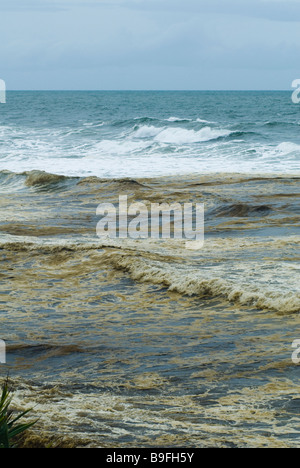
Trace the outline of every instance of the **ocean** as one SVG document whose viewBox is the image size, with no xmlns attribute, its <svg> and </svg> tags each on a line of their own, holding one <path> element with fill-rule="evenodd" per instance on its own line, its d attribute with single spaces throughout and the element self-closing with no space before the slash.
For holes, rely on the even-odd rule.
<svg viewBox="0 0 300 468">
<path fill-rule="evenodd" d="M 300 407 L 299 388 L 299 367 L 292 359 L 292 343 L 300 337 L 300 292 L 299 288 L 300 232 L 300 106 L 292 103 L 290 92 L 7 92 L 7 103 L 0 106 L 0 338 L 6 342 L 6 364 L 0 365 L 0 378 L 8 374 L 13 384 L 15 407 L 34 407 L 31 416 L 39 421 L 27 434 L 24 444 L 28 446 L 47 446 L 52 443 L 67 447 L 254 447 L 299 448 Z M 205 209 L 205 240 L 202 248 L 189 250 L 184 239 L 164 238 L 99 238 L 96 233 L 98 204 L 117 204 L 121 194 L 131 203 L 203 204 Z"/>
</svg>

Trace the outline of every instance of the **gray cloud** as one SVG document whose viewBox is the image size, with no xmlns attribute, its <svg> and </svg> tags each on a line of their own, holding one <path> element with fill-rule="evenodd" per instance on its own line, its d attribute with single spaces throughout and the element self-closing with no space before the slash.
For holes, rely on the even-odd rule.
<svg viewBox="0 0 300 468">
<path fill-rule="evenodd" d="M 0 12 L 8 12 L 41 11 L 58 11 L 65 10 L 66 6 L 65 2 L 53 2 L 45 0 L 43 3 L 39 0 L 24 1 L 16 0 L 9 0 L 9 2 L 5 1 L 0 1 Z"/>
<path fill-rule="evenodd" d="M 126 6 L 133 9 L 140 9 L 154 11 L 173 11 L 192 12 L 201 14 L 206 13 L 233 15 L 239 15 L 249 17 L 255 17 L 278 21 L 300 21 L 300 2 L 297 0 L 211 0 L 132 0 L 125 1 L 119 0 L 118 4 Z"/>
<path fill-rule="evenodd" d="M 118 7 L 132 10 L 149 11 L 153 12 L 166 11 L 170 14 L 176 12 L 204 14 L 206 13 L 232 15 L 261 18 L 277 21 L 300 21 L 300 4 L 299 0 L 197 0 L 89 0 L 85 1 L 81 0 L 8 0 L 0 0 L 0 11 L 24 11 L 28 10 L 45 11 L 55 11 L 68 10 L 76 8 L 93 8 L 97 9 L 106 8 L 114 8 Z"/>
<path fill-rule="evenodd" d="M 239 88 L 242 76 L 245 88 L 250 89 L 254 86 L 277 88 L 281 79 L 281 88 L 287 88 L 293 78 L 297 78 L 300 47 L 299 25 L 300 17 L 300 2 L 289 0 L 183 0 L 90 0 L 86 2 L 79 0 L 21 0 L 11 0 L 6 3 L 0 0 L 1 21 L 0 38 L 0 48 L 1 78 L 13 83 L 16 88 L 36 87 L 40 88 L 51 88 L 54 80 L 58 87 L 71 87 L 78 86 L 82 89 L 98 86 L 108 89 L 114 84 L 114 88 L 148 88 L 150 83 L 159 88 L 183 88 L 207 88 L 207 83 L 218 83 L 216 71 L 223 70 L 218 88 L 222 87 L 223 76 L 227 77 L 227 88 Z M 277 76 L 272 77 L 271 71 L 275 71 Z M 75 72 L 78 78 L 73 78 Z"/>
</svg>

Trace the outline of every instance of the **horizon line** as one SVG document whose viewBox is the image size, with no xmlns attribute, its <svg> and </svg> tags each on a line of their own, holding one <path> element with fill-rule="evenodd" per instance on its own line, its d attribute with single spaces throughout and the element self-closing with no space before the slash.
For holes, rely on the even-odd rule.
<svg viewBox="0 0 300 468">
<path fill-rule="evenodd" d="M 7 92 L 291 92 L 292 88 L 290 89 L 6 89 Z"/>
</svg>

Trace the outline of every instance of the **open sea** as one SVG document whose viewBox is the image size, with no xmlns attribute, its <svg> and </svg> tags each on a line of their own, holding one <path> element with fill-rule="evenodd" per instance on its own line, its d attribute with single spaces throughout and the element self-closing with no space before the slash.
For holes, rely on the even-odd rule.
<svg viewBox="0 0 300 468">
<path fill-rule="evenodd" d="M 4 379 L 8 373 L 13 385 L 15 408 L 34 407 L 30 417 L 39 419 L 24 441 L 25 446 L 100 447 L 239 447 L 298 448 L 300 432 L 299 366 L 292 361 L 292 343 L 300 337 L 300 105 L 293 105 L 290 92 L 7 92 L 7 103 L 0 105 L 0 337 L 6 344 L 6 364 L 0 365 L 0 378 Z M 95 231 L 99 218 L 95 210 L 100 203 L 118 203 L 119 195 L 127 195 L 129 203 L 202 203 L 205 208 L 205 241 L 202 249 L 186 250 L 184 239 L 164 239 L 98 238 Z"/>
</svg>

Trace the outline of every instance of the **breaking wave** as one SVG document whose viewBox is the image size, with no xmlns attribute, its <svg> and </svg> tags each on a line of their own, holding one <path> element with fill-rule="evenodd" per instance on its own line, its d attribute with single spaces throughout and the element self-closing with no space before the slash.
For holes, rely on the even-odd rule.
<svg viewBox="0 0 300 468">
<path fill-rule="evenodd" d="M 283 314 L 300 313 L 300 294 L 273 282 L 257 278 L 252 282 L 251 277 L 254 272 L 249 272 L 249 278 L 239 271 L 240 266 L 237 266 L 237 272 L 235 276 L 226 274 L 226 265 L 220 269 L 203 261 L 203 266 L 180 262 L 180 249 L 175 251 L 169 251 L 169 255 L 160 251 L 158 245 L 139 246 L 135 242 L 119 241 L 109 239 L 101 241 L 80 242 L 64 241 L 27 241 L 24 237 L 21 241 L 17 240 L 5 241 L 0 241 L 0 249 L 16 252 L 34 252 L 39 255 L 50 254 L 54 255 L 63 253 L 68 256 L 74 258 L 74 255 L 84 256 L 92 254 L 94 261 L 100 261 L 102 267 L 106 265 L 115 269 L 128 273 L 134 281 L 150 283 L 166 287 L 169 291 L 178 293 L 184 296 L 196 296 L 200 298 L 221 300 L 240 306 L 246 306 L 251 308 Z M 267 266 L 262 266 L 260 262 L 257 271 L 262 269 L 266 271 Z M 273 270 L 273 274 L 277 277 L 277 273 Z M 296 268 L 291 264 L 291 268 Z M 174 257 L 175 253 L 179 255 Z"/>
<path fill-rule="evenodd" d="M 207 126 L 199 130 L 193 130 L 181 128 L 160 128 L 152 126 L 142 126 L 135 132 L 134 136 L 137 138 L 153 138 L 154 142 L 162 143 L 180 145 L 192 144 L 214 140 L 224 137 L 229 136 L 232 132 L 228 130 L 222 129 L 214 129 Z"/>
<path fill-rule="evenodd" d="M 26 180 L 25 184 L 29 187 L 39 186 L 44 185 L 55 184 L 59 182 L 63 181 L 67 179 L 67 177 L 60 175 L 52 174 L 42 171 L 31 171 L 29 172 L 25 172 L 21 174 L 26 176 Z"/>
<path fill-rule="evenodd" d="M 171 291 L 190 296 L 196 295 L 202 298 L 219 298 L 236 304 L 242 306 L 250 306 L 257 309 L 273 311 L 282 314 L 296 313 L 300 311 L 300 294 L 294 293 L 282 293 L 271 290 L 262 290 L 257 286 L 246 286 L 242 283 L 238 283 L 224 279 L 219 277 L 207 278 L 198 270 L 188 271 L 180 266 L 170 265 L 157 261 L 150 262 L 128 255 L 113 254 L 108 257 L 110 262 L 116 269 L 120 269 L 129 273 L 132 278 L 137 281 L 148 282 L 165 286 Z"/>
</svg>

